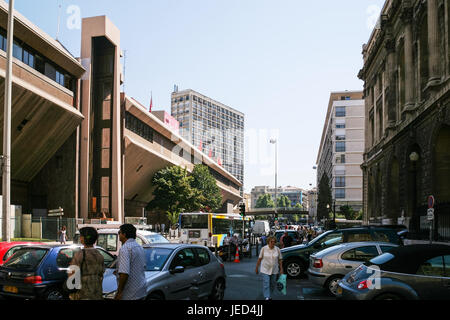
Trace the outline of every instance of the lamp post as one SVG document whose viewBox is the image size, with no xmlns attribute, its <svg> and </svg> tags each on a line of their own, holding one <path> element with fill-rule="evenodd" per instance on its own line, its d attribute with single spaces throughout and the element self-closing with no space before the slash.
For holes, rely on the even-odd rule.
<svg viewBox="0 0 450 320">
<path fill-rule="evenodd" d="M 275 214 L 277 214 L 277 165 L 278 161 L 277 150 L 278 149 L 277 144 L 277 139 L 273 138 L 274 139 L 270 139 L 270 143 L 275 145 Z"/>
</svg>

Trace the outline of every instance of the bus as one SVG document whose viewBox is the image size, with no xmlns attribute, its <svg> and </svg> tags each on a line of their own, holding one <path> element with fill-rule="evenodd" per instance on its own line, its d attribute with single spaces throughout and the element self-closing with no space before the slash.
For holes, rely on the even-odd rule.
<svg viewBox="0 0 450 320">
<path fill-rule="evenodd" d="M 250 218 L 242 216 L 238 214 L 227 214 L 205 213 L 181 213 L 179 218 L 180 238 L 181 243 L 197 244 L 206 246 L 212 249 L 216 247 L 221 248 L 224 244 L 224 239 L 229 232 L 231 236 L 236 233 L 238 234 L 240 239 L 243 239 L 250 227 Z"/>
</svg>

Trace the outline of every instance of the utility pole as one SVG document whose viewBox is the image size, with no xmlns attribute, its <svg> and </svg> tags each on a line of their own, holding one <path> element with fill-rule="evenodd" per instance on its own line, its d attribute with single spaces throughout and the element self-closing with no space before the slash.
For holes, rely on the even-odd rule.
<svg viewBox="0 0 450 320">
<path fill-rule="evenodd" d="M 7 39 L 7 55 L 6 64 L 5 87 L 4 110 L 3 146 L 2 167 L 2 198 L 3 224 L 2 228 L 3 234 L 3 241 L 10 242 L 10 218 L 11 214 L 10 195 L 11 144 L 11 114 L 12 92 L 12 62 L 14 17 L 14 0 L 9 0 L 8 22 Z"/>
</svg>

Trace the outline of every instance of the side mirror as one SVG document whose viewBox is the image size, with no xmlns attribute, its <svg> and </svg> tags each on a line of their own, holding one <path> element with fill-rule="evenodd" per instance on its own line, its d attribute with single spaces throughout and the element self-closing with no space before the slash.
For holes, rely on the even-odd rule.
<svg viewBox="0 0 450 320">
<path fill-rule="evenodd" d="M 176 268 L 170 270 L 171 275 L 172 274 L 175 274 L 184 273 L 185 269 L 183 266 L 179 266 L 175 267 Z"/>
</svg>

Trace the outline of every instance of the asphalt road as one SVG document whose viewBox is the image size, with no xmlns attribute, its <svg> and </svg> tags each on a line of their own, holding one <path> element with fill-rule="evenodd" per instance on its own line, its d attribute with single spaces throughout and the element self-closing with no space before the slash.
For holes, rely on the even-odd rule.
<svg viewBox="0 0 450 320">
<path fill-rule="evenodd" d="M 227 285 L 224 300 L 264 300 L 263 293 L 263 283 L 261 275 L 256 275 L 255 270 L 257 259 L 254 255 L 253 259 L 245 258 L 239 263 L 225 262 L 225 269 L 227 276 Z M 283 295 L 276 290 L 273 297 L 274 300 L 335 300 L 335 298 L 330 296 L 321 288 L 316 286 L 310 282 L 306 276 L 300 279 L 288 279 L 287 284 L 287 292 L 286 296 Z"/>
</svg>

